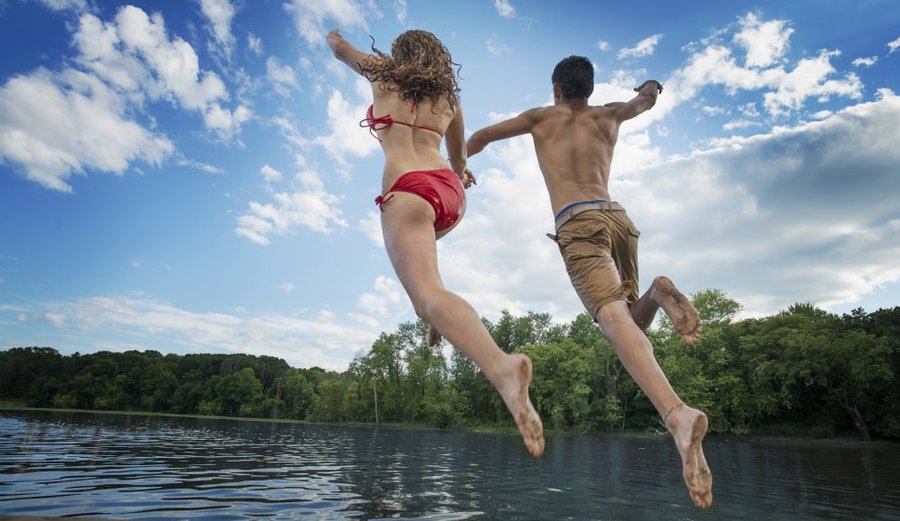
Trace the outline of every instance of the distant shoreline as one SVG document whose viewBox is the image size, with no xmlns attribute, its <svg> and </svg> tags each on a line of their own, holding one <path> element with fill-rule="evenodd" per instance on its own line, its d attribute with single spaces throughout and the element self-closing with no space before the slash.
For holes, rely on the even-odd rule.
<svg viewBox="0 0 900 521">
<path fill-rule="evenodd" d="M 194 419 L 244 421 L 266 423 L 278 423 L 329 426 L 358 427 L 481 433 L 518 434 L 514 427 L 496 426 L 455 426 L 449 429 L 442 429 L 422 424 L 344 422 L 314 422 L 303 420 L 276 418 L 242 417 L 136 411 L 100 410 L 32 407 L 6 402 L 0 402 L 0 411 L 27 411 L 96 414 L 126 416 L 166 417 Z M 794 435 L 757 433 L 744 435 L 724 434 L 709 434 L 706 439 L 724 441 L 732 439 L 738 441 L 785 442 L 813 442 L 826 444 L 851 445 L 868 444 L 872 445 L 885 444 L 895 446 L 900 443 L 892 440 L 874 440 L 869 443 L 851 436 L 825 438 L 799 434 Z M 550 436 L 605 437 L 627 436 L 632 437 L 663 438 L 667 437 L 663 431 L 649 432 L 633 431 L 580 433 L 572 431 L 562 431 L 549 429 L 545 432 Z M 0 521 L 9 521 L 1 516 Z"/>
</svg>

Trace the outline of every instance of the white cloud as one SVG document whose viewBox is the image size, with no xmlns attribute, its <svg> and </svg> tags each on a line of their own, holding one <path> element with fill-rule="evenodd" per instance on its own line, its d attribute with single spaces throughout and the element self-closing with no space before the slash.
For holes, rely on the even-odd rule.
<svg viewBox="0 0 900 521">
<path fill-rule="evenodd" d="M 488 38 L 486 45 L 487 50 L 490 54 L 495 55 L 506 55 L 511 54 L 512 50 L 509 46 L 498 41 L 498 36 L 495 34 Z"/>
<path fill-rule="evenodd" d="M 356 78 L 356 99 L 361 100 L 356 104 L 351 104 L 338 90 L 334 90 L 329 98 L 327 106 L 329 133 L 313 138 L 313 143 L 324 148 L 328 155 L 344 168 L 348 165 L 346 157 L 348 154 L 359 157 L 365 156 L 378 150 L 378 141 L 366 132 L 361 132 L 358 124 L 365 114 L 371 99 L 371 88 L 369 82 L 360 76 Z"/>
<path fill-rule="evenodd" d="M 43 316 L 44 320 L 56 327 L 66 327 L 65 316 L 59 313 L 45 313 Z"/>
<path fill-rule="evenodd" d="M 286 97 L 290 96 L 290 90 L 297 90 L 299 87 L 293 69 L 288 65 L 282 65 L 276 57 L 272 56 L 266 61 L 267 69 L 267 78 L 272 85 L 274 90 L 280 95 Z"/>
<path fill-rule="evenodd" d="M 264 52 L 263 44 L 261 38 L 256 36 L 252 33 L 248 33 L 247 38 L 247 44 L 250 51 L 256 56 L 262 56 Z"/>
<path fill-rule="evenodd" d="M 397 19 L 401 24 L 406 24 L 407 20 L 408 13 L 408 9 L 406 0 L 394 0 L 393 5 L 394 12 Z"/>
<path fill-rule="evenodd" d="M 97 296 L 76 300 L 51 304 L 42 317 L 56 327 L 84 331 L 102 330 L 105 336 L 117 336 L 123 340 L 116 343 L 124 344 L 126 338 L 138 338 L 140 345 L 179 346 L 190 351 L 260 354 L 255 349 L 265 345 L 267 355 L 282 358 L 294 367 L 308 367 L 317 366 L 332 370 L 345 370 L 355 352 L 369 348 L 379 332 L 376 328 L 359 327 L 356 322 L 337 322 L 331 312 L 317 312 L 293 315 L 263 313 L 255 315 L 230 314 L 211 311 L 199 312 L 183 309 L 161 301 L 114 296 Z M 98 349 L 106 346 L 91 346 Z"/>
<path fill-rule="evenodd" d="M 231 21 L 235 14 L 235 9 L 229 0 L 200 0 L 202 13 L 204 14 L 212 25 L 211 31 L 216 41 L 226 56 L 230 57 L 233 51 L 235 40 L 231 30 Z"/>
<path fill-rule="evenodd" d="M 149 16 L 142 10 L 133 6 L 125 6 L 117 13 L 115 29 L 124 52 L 140 57 L 150 66 L 150 70 L 167 92 L 172 94 L 185 109 L 203 110 L 216 101 L 228 97 L 224 82 L 213 72 L 201 72 L 197 54 L 189 44 L 179 37 L 169 40 L 167 36 L 163 18 L 159 13 Z M 93 15 L 84 15 L 83 22 L 90 19 Z"/>
<path fill-rule="evenodd" d="M 733 120 L 722 125 L 722 129 L 727 132 L 730 132 L 736 130 L 750 128 L 754 127 L 758 127 L 762 125 L 761 123 L 756 121 L 745 119 L 736 119 L 738 120 Z"/>
<path fill-rule="evenodd" d="M 295 284 L 291 283 L 282 283 L 277 285 L 278 289 L 283 292 L 287 294 L 289 294 L 293 292 L 296 288 Z"/>
<path fill-rule="evenodd" d="M 897 50 L 900 46 L 900 38 L 898 38 L 888 43 L 886 46 L 889 50 L 889 54 L 891 54 Z"/>
<path fill-rule="evenodd" d="M 478 177 L 478 184 L 465 191 L 468 201 L 466 214 L 458 227 L 438 243 L 441 276 L 447 288 L 469 301 L 478 313 L 489 318 L 496 318 L 504 308 L 514 313 L 524 313 L 529 310 L 550 312 L 563 320 L 574 317 L 579 311 L 580 305 L 569 283 L 556 245 L 543 234 L 552 231 L 552 213 L 531 140 L 525 135 L 495 144 L 469 162 Z M 486 168 L 489 159 L 494 161 L 501 168 Z"/>
<path fill-rule="evenodd" d="M 380 216 L 377 211 L 370 210 L 365 217 L 358 222 L 357 227 L 371 242 L 380 247 L 384 247 L 385 246 L 381 224 Z"/>
<path fill-rule="evenodd" d="M 275 183 L 280 182 L 283 178 L 283 174 L 277 170 L 271 167 L 266 163 L 260 170 L 260 174 L 261 173 L 266 183 Z"/>
<path fill-rule="evenodd" d="M 272 235 L 282 235 L 293 232 L 299 227 L 305 227 L 321 233 L 330 233 L 336 228 L 344 228 L 348 226 L 339 207 L 340 198 L 325 191 L 319 175 L 312 171 L 302 171 L 295 176 L 296 184 L 294 191 L 272 194 L 273 201 L 269 203 L 250 202 L 248 211 L 237 218 L 236 234 L 260 245 L 269 245 Z"/>
<path fill-rule="evenodd" d="M 27 178 L 51 189 L 67 192 L 73 191 L 68 179 L 72 173 L 85 173 L 89 170 L 123 174 L 133 161 L 142 161 L 158 166 L 172 154 L 174 146 L 163 136 L 153 134 L 125 116 L 125 101 L 96 78 L 68 68 L 57 76 L 43 69 L 29 75 L 12 77 L 0 90 L 0 159 L 22 165 Z"/>
<path fill-rule="evenodd" d="M 701 107 L 701 111 L 705 114 L 709 116 L 714 116 L 726 114 L 728 113 L 728 109 L 720 106 L 715 106 L 705 105 Z"/>
<path fill-rule="evenodd" d="M 856 67 L 870 67 L 876 64 L 878 60 L 878 56 L 873 56 L 869 57 L 861 57 L 857 58 L 852 61 L 852 65 Z"/>
<path fill-rule="evenodd" d="M 900 202 L 884 194 L 900 193 L 900 150 L 893 141 L 900 122 L 900 98 L 883 89 L 880 101 L 855 105 L 815 122 L 783 127 L 759 135 L 720 140 L 686 157 L 660 157 L 644 132 L 628 132 L 619 138 L 609 187 L 613 198 L 623 203 L 642 233 L 639 257 L 644 290 L 654 275 L 667 274 L 687 293 L 717 287 L 746 306 L 749 315 L 772 314 L 795 302 L 812 301 L 826 308 L 852 303 L 883 285 L 900 281 L 900 269 L 895 260 L 900 253 Z M 583 310 L 569 283 L 555 244 L 543 236 L 552 230 L 552 214 L 530 138 L 520 137 L 494 144 L 470 161 L 480 183 L 467 191 L 470 209 L 457 229 L 439 242 L 441 270 L 446 286 L 469 300 L 480 314 L 493 318 L 502 310 L 551 312 L 558 321 L 571 319 Z M 671 195 L 681 193 L 690 186 L 690 202 Z M 644 115 L 622 126 L 624 132 Z"/>
<path fill-rule="evenodd" d="M 86 0 L 40 0 L 40 3 L 53 10 L 58 11 L 70 9 L 75 11 L 82 12 L 87 10 L 87 4 Z"/>
<path fill-rule="evenodd" d="M 663 34 L 655 34 L 642 40 L 636 45 L 630 48 L 623 48 L 618 51 L 617 56 L 618 59 L 635 58 L 639 58 L 653 55 L 656 46 L 662 38 Z"/>
<path fill-rule="evenodd" d="M 305 39 L 308 45 L 313 46 L 324 45 L 326 32 L 333 27 L 340 27 L 346 29 L 359 28 L 367 30 L 365 18 L 366 6 L 354 0 L 290 0 L 284 3 L 284 8 L 293 18 L 298 34 Z M 326 22 L 330 23 L 328 27 L 324 26 Z"/>
<path fill-rule="evenodd" d="M 763 23 L 755 13 L 749 13 L 739 20 L 740 30 L 734 37 L 734 41 L 746 50 L 746 66 L 751 68 L 769 66 L 781 59 L 787 51 L 790 37 L 794 30 L 786 27 L 788 21 L 782 20 L 770 20 Z"/>
<path fill-rule="evenodd" d="M 605 52 L 609 50 L 611 46 L 609 42 L 602 40 L 598 40 L 596 44 L 596 47 L 601 51 Z"/>
<path fill-rule="evenodd" d="M 224 83 L 214 72 L 200 70 L 198 57 L 192 46 L 178 36 L 169 40 L 162 16 L 157 13 L 150 16 L 135 6 L 125 6 L 118 11 L 114 21 L 107 24 L 92 14 L 82 15 L 74 39 L 80 51 L 79 62 L 99 77 L 127 95 L 130 100 L 141 103 L 146 96 L 153 100 L 166 99 L 175 102 L 184 109 L 201 112 L 207 128 L 226 140 L 240 133 L 242 124 L 249 119 L 250 109 L 243 105 L 231 110 L 221 105 L 229 96 Z"/>
<path fill-rule="evenodd" d="M 224 173 L 222 169 L 208 164 L 197 161 L 184 158 L 179 158 L 176 163 L 180 166 L 184 166 L 196 169 L 206 173 L 219 175 Z"/>
<path fill-rule="evenodd" d="M 218 103 L 212 103 L 206 110 L 204 117 L 204 122 L 207 128 L 214 131 L 220 136 L 225 139 L 232 139 L 236 134 L 240 133 L 242 125 L 251 118 L 252 114 L 250 110 L 242 104 L 233 110 L 221 107 Z"/>
<path fill-rule="evenodd" d="M 374 293 L 363 293 L 359 298 L 358 304 L 367 314 L 376 316 L 383 319 L 389 317 L 396 316 L 398 312 L 408 311 L 411 304 L 402 287 L 398 281 L 390 277 L 379 275 L 375 280 L 373 284 Z"/>
<path fill-rule="evenodd" d="M 510 18 L 515 17 L 515 9 L 512 5 L 509 0 L 495 0 L 494 5 L 498 13 L 501 17 Z"/>
<path fill-rule="evenodd" d="M 802 59 L 794 69 L 779 76 L 773 83 L 776 88 L 775 92 L 769 92 L 764 95 L 764 106 L 774 116 L 782 115 L 801 108 L 806 99 L 810 97 L 815 97 L 821 101 L 827 101 L 830 96 L 835 95 L 843 96 L 853 99 L 859 99 L 862 95 L 862 83 L 854 73 L 847 73 L 843 79 L 825 79 L 836 71 L 830 62 L 831 57 L 840 55 L 839 51 L 832 51 L 822 50 L 817 58 Z"/>
<path fill-rule="evenodd" d="M 773 117 L 786 116 L 801 108 L 809 97 L 825 102 L 834 95 L 858 100 L 862 95 L 862 83 L 854 73 L 846 73 L 843 78 L 834 78 L 836 71 L 830 60 L 839 55 L 839 51 L 821 50 L 817 56 L 801 59 L 792 70 L 787 70 L 781 65 L 765 68 L 746 68 L 738 65 L 731 49 L 717 42 L 713 42 L 692 52 L 685 66 L 673 72 L 667 82 L 667 92 L 659 98 L 652 117 L 656 119 L 661 118 L 679 104 L 695 96 L 704 88 L 710 85 L 722 85 L 729 95 L 741 90 L 753 91 L 762 90 L 764 106 Z"/>
<path fill-rule="evenodd" d="M 738 107 L 739 112 L 746 117 L 751 118 L 757 118 L 760 114 L 757 105 L 754 103 L 746 103 Z"/>
</svg>

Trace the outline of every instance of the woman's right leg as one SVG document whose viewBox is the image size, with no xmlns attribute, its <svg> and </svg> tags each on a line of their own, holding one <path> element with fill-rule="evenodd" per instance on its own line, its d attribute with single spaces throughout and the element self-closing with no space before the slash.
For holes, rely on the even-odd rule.
<svg viewBox="0 0 900 521">
<path fill-rule="evenodd" d="M 444 288 L 438 272 L 435 235 L 433 227 L 434 214 L 430 205 L 418 196 L 406 193 L 394 192 L 390 203 L 383 206 L 382 227 L 387 251 L 398 277 L 412 300 L 416 313 L 430 324 L 454 346 L 474 361 L 499 392 L 515 420 L 530 453 L 536 458 L 543 452 L 544 444 L 542 425 L 528 395 L 532 368 L 530 359 L 522 354 L 509 355 L 500 350 L 484 326 L 475 310 L 462 298 Z"/>
</svg>

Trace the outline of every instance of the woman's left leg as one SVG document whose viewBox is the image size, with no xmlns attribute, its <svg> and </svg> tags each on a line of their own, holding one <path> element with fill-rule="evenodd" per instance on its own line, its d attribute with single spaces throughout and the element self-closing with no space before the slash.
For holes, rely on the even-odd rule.
<svg viewBox="0 0 900 521">
<path fill-rule="evenodd" d="M 536 457 L 542 453 L 544 445 L 542 424 L 528 396 L 532 367 L 530 359 L 524 354 L 506 354 L 495 343 L 476 312 L 464 299 L 444 288 L 438 271 L 435 233 L 433 227 L 434 214 L 429 204 L 416 195 L 394 192 L 390 203 L 383 207 L 382 225 L 387 251 L 398 277 L 411 299 L 417 315 L 430 324 L 454 346 L 474 361 L 499 392 L 521 431 L 529 452 Z"/>
</svg>

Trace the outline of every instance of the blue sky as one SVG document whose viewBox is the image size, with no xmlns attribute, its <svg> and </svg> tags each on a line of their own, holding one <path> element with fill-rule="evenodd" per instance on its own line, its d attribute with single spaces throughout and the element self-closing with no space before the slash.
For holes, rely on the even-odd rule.
<svg viewBox="0 0 900 521">
<path fill-rule="evenodd" d="M 0 305 L 0 347 L 50 345 L 65 353 L 154 348 L 164 353 L 237 352 L 281 357 L 294 366 L 344 370 L 355 355 L 414 315 L 384 253 L 375 205 L 382 160 L 377 141 L 357 125 L 370 101 L 369 86 L 331 56 L 323 37 L 334 26 L 359 48 L 369 48 L 371 34 L 382 51 L 404 29 L 424 28 L 440 36 L 462 68 L 461 96 L 468 132 L 551 100 L 550 72 L 558 60 L 572 54 L 588 56 L 596 65 L 594 104 L 628 100 L 633 86 L 651 77 L 666 84 L 656 108 L 622 126 L 609 188 L 641 230 L 640 267 L 644 286 L 657 274 L 667 274 L 687 293 L 718 287 L 746 307 L 742 316 L 771 315 L 796 302 L 811 302 L 836 313 L 900 305 L 900 102 L 900 2 L 810 2 L 628 3 L 467 0 L 454 5 L 422 0 L 217 0 L 131 3 L 84 0 L 0 0 Z M 444 284 L 469 300 L 482 315 L 494 320 L 502 310 L 550 312 L 557 321 L 569 321 L 582 311 L 551 240 L 551 209 L 528 137 L 493 144 L 469 162 L 478 179 L 463 223 L 438 244 Z"/>
</svg>

